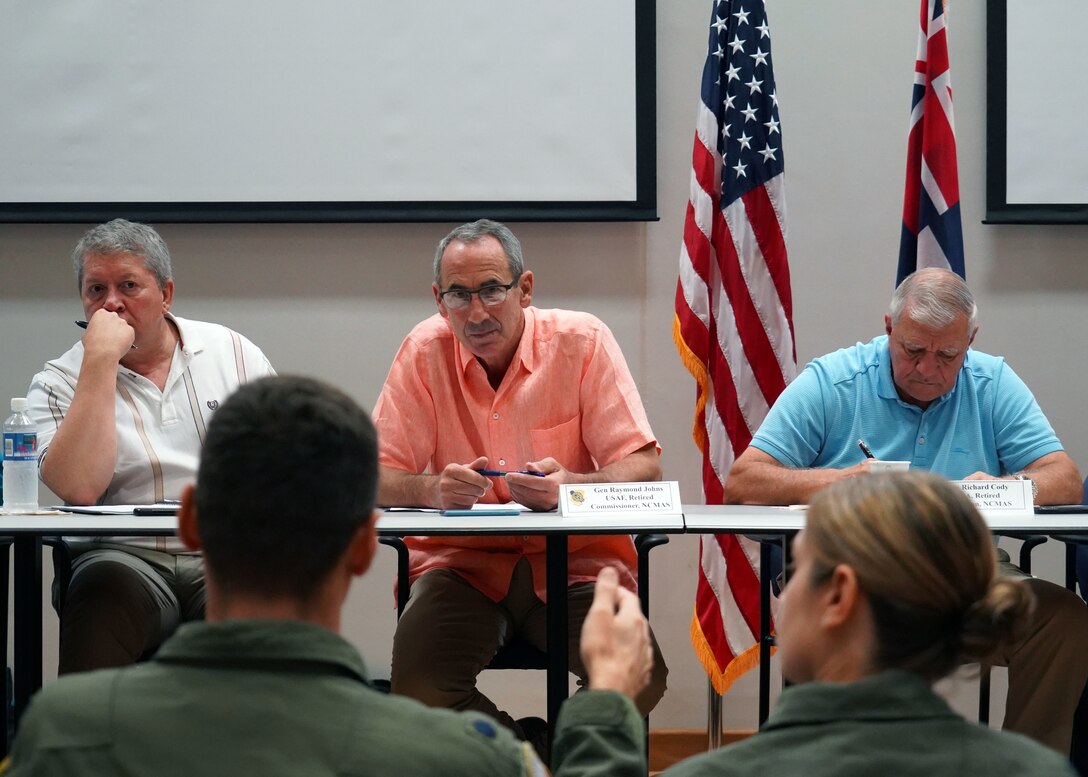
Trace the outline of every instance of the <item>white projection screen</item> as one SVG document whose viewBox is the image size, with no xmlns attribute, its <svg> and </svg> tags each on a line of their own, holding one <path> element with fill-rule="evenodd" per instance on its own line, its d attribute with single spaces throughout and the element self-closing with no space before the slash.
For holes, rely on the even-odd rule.
<svg viewBox="0 0 1088 777">
<path fill-rule="evenodd" d="M 987 0 L 987 223 L 1088 223 L 1088 78 L 1088 53 L 1083 42 L 1088 25 L 1088 3 L 1083 0 Z"/>
<path fill-rule="evenodd" d="M 117 215 L 160 221 L 435 221 L 487 215 L 514 220 L 650 220 L 656 218 L 655 143 L 654 0 L 415 0 L 409 3 L 367 0 L 0 0 L 0 221 L 93 221 Z"/>
</svg>

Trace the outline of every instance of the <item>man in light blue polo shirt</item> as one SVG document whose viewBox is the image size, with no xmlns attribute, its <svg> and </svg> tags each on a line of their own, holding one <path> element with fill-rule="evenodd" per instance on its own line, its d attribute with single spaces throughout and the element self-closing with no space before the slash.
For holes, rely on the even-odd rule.
<svg viewBox="0 0 1088 777">
<path fill-rule="evenodd" d="M 1039 478 L 1038 469 L 1051 463 L 1058 467 L 1058 485 L 1065 486 L 1068 478 L 1079 479 L 1074 466 L 1028 388 L 1002 358 L 967 349 L 958 358 L 962 362 L 949 391 L 924 407 L 900 396 L 894 380 L 888 334 L 813 360 L 792 385 L 778 412 L 770 413 L 751 444 L 787 466 L 847 469 L 866 459 L 856 441 L 863 439 L 878 460 L 910 461 L 913 468 L 937 471 L 952 479 L 980 477 L 980 473 L 1009 474 L 1030 470 L 1033 478 Z"/>
<path fill-rule="evenodd" d="M 1001 358 L 969 350 L 977 331 L 977 308 L 962 278 L 946 270 L 931 269 L 915 272 L 897 288 L 885 319 L 886 335 L 813 360 L 780 396 L 747 449 L 736 461 L 724 487 L 727 502 L 755 504 L 806 503 L 813 493 L 839 479 L 868 474 L 869 462 L 857 443 L 863 439 L 877 459 L 910 461 L 913 468 L 927 469 L 954 479 L 1026 478 L 1032 481 L 1037 504 L 1080 503 L 1082 486 L 1079 472 L 1025 384 Z M 1049 582 L 1031 579 L 1039 604 L 1030 633 L 1000 660 L 1009 666 L 1010 678 L 1005 725 L 1075 757 L 1088 756 L 1088 731 L 1074 730 L 1074 716 L 1088 680 L 1088 609 L 1075 595 Z"/>
</svg>

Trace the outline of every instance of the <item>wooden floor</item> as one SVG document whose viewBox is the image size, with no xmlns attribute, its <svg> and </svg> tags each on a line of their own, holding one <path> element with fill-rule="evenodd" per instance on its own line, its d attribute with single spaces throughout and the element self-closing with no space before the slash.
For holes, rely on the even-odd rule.
<svg viewBox="0 0 1088 777">
<path fill-rule="evenodd" d="M 685 729 L 683 730 L 650 730 L 650 746 L 649 773 L 653 775 L 686 758 L 708 750 L 708 737 L 706 729 Z M 722 741 L 723 745 L 743 740 L 755 733 L 754 730 L 734 730 L 723 732 Z"/>
</svg>

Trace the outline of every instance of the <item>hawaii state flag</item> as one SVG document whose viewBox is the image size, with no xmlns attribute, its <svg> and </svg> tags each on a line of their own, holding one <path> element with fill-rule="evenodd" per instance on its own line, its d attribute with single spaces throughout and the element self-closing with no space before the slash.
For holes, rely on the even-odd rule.
<svg viewBox="0 0 1088 777">
<path fill-rule="evenodd" d="M 690 188 L 675 302 L 674 337 L 681 359 L 697 382 L 694 438 L 703 455 L 702 478 L 707 504 L 723 502 L 723 484 L 736 456 L 745 450 L 772 403 L 796 373 L 790 280 L 786 248 L 782 137 L 771 57 L 771 39 L 762 0 L 717 0 L 713 5 L 696 125 Z M 737 677 L 758 664 L 759 604 L 759 543 L 732 534 L 701 538 L 699 579 L 691 631 L 693 645 L 716 690 L 723 694 Z"/>
<path fill-rule="evenodd" d="M 965 278 L 964 257 L 950 70 L 947 40 L 946 0 L 922 0 L 907 159 L 902 232 L 896 286 L 914 270 L 930 267 L 948 268 Z"/>
</svg>

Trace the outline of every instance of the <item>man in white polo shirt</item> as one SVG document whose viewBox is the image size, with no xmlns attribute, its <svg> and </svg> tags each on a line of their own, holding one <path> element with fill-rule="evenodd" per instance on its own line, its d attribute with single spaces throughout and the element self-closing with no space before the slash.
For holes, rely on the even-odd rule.
<svg viewBox="0 0 1088 777">
<path fill-rule="evenodd" d="M 38 425 L 39 473 L 43 482 L 68 504 L 139 504 L 179 498 L 183 487 L 194 480 L 209 416 L 241 383 L 275 373 L 263 353 L 246 338 L 222 326 L 177 318 L 170 314 L 174 289 L 169 251 L 159 235 L 149 226 L 117 219 L 86 232 L 72 254 L 87 325 L 83 340 L 36 375 L 29 390 L 30 413 Z M 202 559 L 171 538 L 109 538 L 72 541 L 73 566 L 70 586 L 61 608 L 60 673 L 130 664 L 153 649 L 182 622 L 203 617 L 205 596 Z"/>
</svg>

